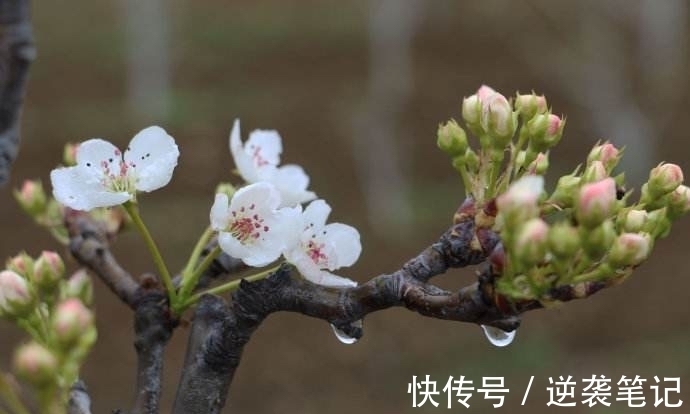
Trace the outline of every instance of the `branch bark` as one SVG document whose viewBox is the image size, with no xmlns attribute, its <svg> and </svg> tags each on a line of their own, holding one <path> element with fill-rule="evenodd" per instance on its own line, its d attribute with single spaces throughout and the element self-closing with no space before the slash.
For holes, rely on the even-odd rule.
<svg viewBox="0 0 690 414">
<path fill-rule="evenodd" d="M 75 383 L 70 390 L 67 411 L 68 414 L 91 414 L 91 400 L 84 382 L 80 380 Z"/>
<path fill-rule="evenodd" d="M 8 181 L 11 167 L 18 153 L 20 140 L 20 128 L 19 123 L 28 75 L 29 66 L 34 59 L 36 54 L 33 40 L 30 18 L 30 2 L 26 0 L 3 0 L 0 4 L 0 185 L 4 185 Z"/>
</svg>

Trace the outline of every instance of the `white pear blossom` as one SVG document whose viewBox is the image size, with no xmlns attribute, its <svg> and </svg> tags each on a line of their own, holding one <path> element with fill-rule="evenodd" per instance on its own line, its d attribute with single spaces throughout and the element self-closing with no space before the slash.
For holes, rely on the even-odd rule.
<svg viewBox="0 0 690 414">
<path fill-rule="evenodd" d="M 310 203 L 302 214 L 302 227 L 298 242 L 290 249 L 284 252 L 286 260 L 295 265 L 302 275 L 307 279 L 315 283 L 327 286 L 342 287 L 348 287 L 357 286 L 356 282 L 346 278 L 332 274 L 331 271 L 354 264 L 359 257 L 362 249 L 359 232 L 353 227 L 339 223 L 326 224 L 327 218 L 331 211 L 330 206 L 323 200 L 317 200 Z"/>
<path fill-rule="evenodd" d="M 214 203 L 211 209 L 210 218 L 212 228 L 219 232 L 218 243 L 222 250 L 231 256 L 240 259 L 247 265 L 257 267 L 266 265 L 276 260 L 287 247 L 295 237 L 299 229 L 301 207 L 287 208 L 278 208 L 280 204 L 280 193 L 272 184 L 265 182 L 260 182 L 246 186 L 237 191 L 229 201 L 227 194 L 216 194 Z"/>
<path fill-rule="evenodd" d="M 229 139 L 230 150 L 239 173 L 243 179 L 249 183 L 255 183 L 263 181 L 269 182 L 275 186 L 281 194 L 281 206 L 292 206 L 316 199 L 315 193 L 307 190 L 309 183 L 309 178 L 301 166 L 291 164 L 279 167 L 282 150 L 282 141 L 280 135 L 274 130 L 256 130 L 251 132 L 246 143 L 242 143 L 240 133 L 240 120 L 235 120 Z"/>
<path fill-rule="evenodd" d="M 62 204 L 73 209 L 86 211 L 99 207 L 115 206 L 135 199 L 137 191 L 149 192 L 167 185 L 170 181 L 179 156 L 179 150 L 173 138 L 163 129 L 157 126 L 150 126 L 134 136 L 124 154 L 110 142 L 98 138 L 88 140 L 80 144 L 76 150 L 76 166 L 55 169 L 51 171 L 51 181 L 55 199 Z"/>
</svg>

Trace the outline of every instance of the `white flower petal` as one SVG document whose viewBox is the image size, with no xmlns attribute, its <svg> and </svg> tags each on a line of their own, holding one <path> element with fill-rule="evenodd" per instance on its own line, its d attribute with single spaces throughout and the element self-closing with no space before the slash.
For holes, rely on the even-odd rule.
<svg viewBox="0 0 690 414">
<path fill-rule="evenodd" d="M 281 249 L 263 243 L 243 244 L 229 233 L 225 232 L 220 232 L 218 239 L 219 245 L 224 252 L 231 256 L 241 260 L 248 266 L 259 267 L 267 265 L 276 260 L 281 255 Z"/>
<path fill-rule="evenodd" d="M 242 206 L 248 207 L 254 203 L 259 211 L 276 210 L 280 203 L 280 194 L 276 188 L 271 184 L 266 182 L 259 182 L 243 187 L 237 191 L 230 202 L 230 209 L 233 210 L 238 209 Z"/>
<path fill-rule="evenodd" d="M 124 155 L 125 162 L 132 167 L 135 175 L 137 190 L 149 192 L 167 185 L 170 181 L 180 153 L 174 140 L 162 127 L 152 126 L 141 131 L 133 137 L 127 150 Z"/>
<path fill-rule="evenodd" d="M 331 208 L 325 200 L 320 199 L 311 202 L 304 210 L 303 217 L 305 227 L 309 227 L 315 231 L 319 231 L 325 226 L 327 219 L 331 212 Z"/>
<path fill-rule="evenodd" d="M 229 219 L 231 215 L 228 203 L 229 203 L 227 194 L 219 193 L 215 195 L 215 199 L 210 212 L 210 217 L 211 227 L 215 230 L 222 230 L 226 228 L 228 224 Z"/>
<path fill-rule="evenodd" d="M 83 142 L 77 147 L 76 158 L 76 164 L 84 170 L 87 170 L 101 181 L 107 175 L 113 174 L 119 176 L 122 160 L 122 153 L 118 148 L 109 142 L 96 137 Z"/>
<path fill-rule="evenodd" d="M 256 167 L 260 168 L 266 165 L 270 165 L 277 166 L 280 162 L 280 155 L 282 152 L 282 139 L 276 130 L 262 130 L 258 129 L 251 132 L 247 141 L 244 146 L 244 151 L 251 156 Z"/>
<path fill-rule="evenodd" d="M 231 234 L 227 232 L 220 232 L 218 236 L 218 243 L 221 248 L 224 252 L 230 256 L 244 261 L 244 258 L 250 255 L 251 253 L 250 249 L 235 238 Z"/>
<path fill-rule="evenodd" d="M 304 278 L 314 283 L 325 286 L 334 287 L 353 287 L 357 286 L 357 282 L 347 278 L 342 277 L 320 269 L 314 263 L 308 256 L 305 255 L 295 263 L 293 263 Z"/>
<path fill-rule="evenodd" d="M 274 230 L 277 236 L 281 241 L 282 245 L 281 247 L 282 251 L 287 251 L 297 248 L 300 242 L 300 236 L 302 232 L 302 210 L 300 205 L 292 208 L 282 208 L 277 211 L 275 217 Z"/>
<path fill-rule="evenodd" d="M 327 224 L 325 228 L 326 233 L 325 237 L 328 244 L 334 245 L 334 258 L 329 258 L 329 270 L 334 270 L 341 267 L 345 267 L 353 265 L 358 259 L 361 253 L 362 249 L 359 232 L 354 227 L 340 223 Z"/>
<path fill-rule="evenodd" d="M 306 191 L 309 184 L 309 178 L 302 167 L 293 164 L 289 164 L 279 168 L 269 176 L 265 178 L 276 186 L 281 193 L 282 199 L 282 206 L 292 206 L 310 201 L 316 198 L 316 194 L 311 191 Z"/>
<path fill-rule="evenodd" d="M 93 169 L 80 166 L 56 169 L 51 171 L 51 182 L 53 189 L 53 195 L 58 202 L 66 206 L 76 210 L 88 211 L 98 207 L 108 207 L 121 204 L 131 199 L 132 195 L 126 192 L 113 192 L 106 190 L 97 174 Z"/>
<path fill-rule="evenodd" d="M 241 140 L 240 125 L 239 119 L 235 119 L 230 136 L 229 144 L 232 156 L 240 176 L 249 183 L 254 183 L 260 181 L 260 178 L 252 157 L 245 152 L 243 144 Z"/>
</svg>

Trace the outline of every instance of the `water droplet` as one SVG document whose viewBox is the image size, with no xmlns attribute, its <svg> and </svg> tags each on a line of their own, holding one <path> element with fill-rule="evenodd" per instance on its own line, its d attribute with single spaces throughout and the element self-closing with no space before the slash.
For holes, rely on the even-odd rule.
<svg viewBox="0 0 690 414">
<path fill-rule="evenodd" d="M 336 325 L 330 324 L 336 337 L 341 343 L 348 344 L 352 344 L 357 343 L 359 339 L 350 336 L 335 326 Z M 350 325 L 361 329 L 363 326 L 361 319 L 351 323 Z"/>
<path fill-rule="evenodd" d="M 511 332 L 507 332 L 495 327 L 490 326 L 480 325 L 484 331 L 485 335 L 491 344 L 498 347 L 504 347 L 512 343 L 515 337 L 517 330 Z"/>
</svg>

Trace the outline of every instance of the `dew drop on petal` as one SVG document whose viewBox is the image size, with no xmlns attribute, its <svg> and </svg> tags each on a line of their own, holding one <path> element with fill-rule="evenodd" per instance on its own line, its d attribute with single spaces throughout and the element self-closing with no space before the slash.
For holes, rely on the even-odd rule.
<svg viewBox="0 0 690 414">
<path fill-rule="evenodd" d="M 498 347 L 504 347 L 512 343 L 515 337 L 517 330 L 511 332 L 507 332 L 495 327 L 490 326 L 480 325 L 484 331 L 485 335 L 491 344 Z"/>
<path fill-rule="evenodd" d="M 357 343 L 359 339 L 350 336 L 335 326 L 336 325 L 330 324 L 336 337 L 341 343 L 346 344 L 352 344 Z M 351 323 L 351 326 L 362 328 L 363 324 L 361 319 L 356 321 Z"/>
</svg>

